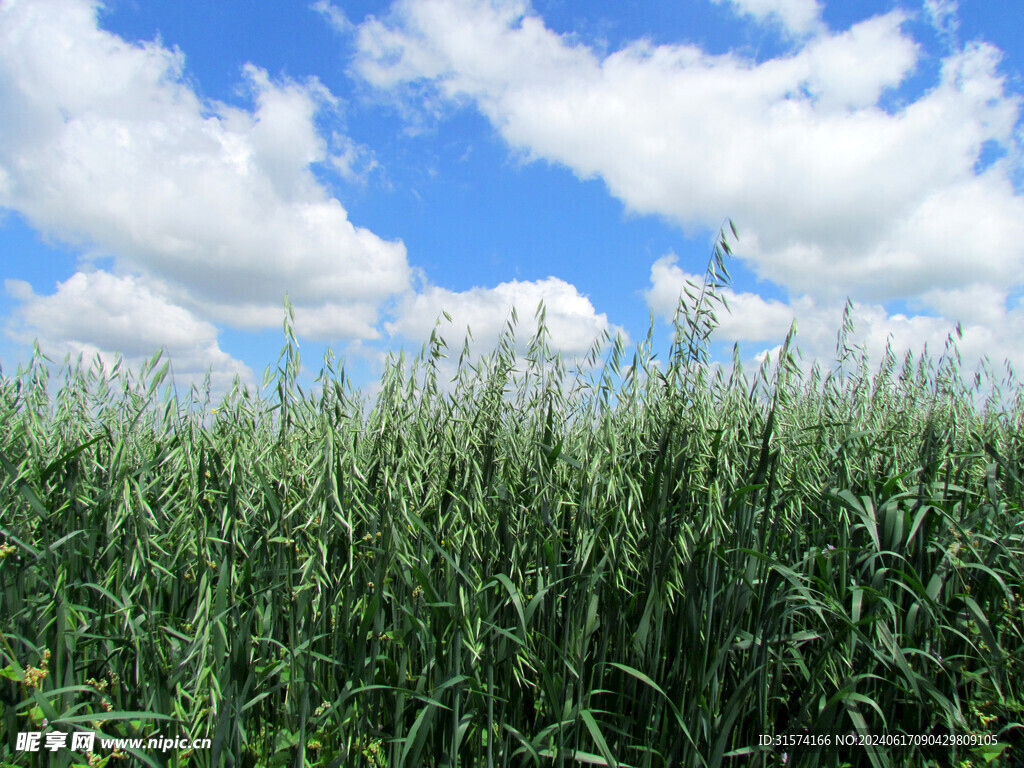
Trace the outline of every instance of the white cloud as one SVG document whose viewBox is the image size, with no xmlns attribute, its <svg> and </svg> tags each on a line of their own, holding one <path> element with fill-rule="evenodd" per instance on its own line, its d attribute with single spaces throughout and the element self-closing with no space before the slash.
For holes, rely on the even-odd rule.
<svg viewBox="0 0 1024 768">
<path fill-rule="evenodd" d="M 930 23 L 950 45 L 955 45 L 959 29 L 958 4 L 957 0 L 925 0 L 923 8 Z"/>
<path fill-rule="evenodd" d="M 956 340 L 965 371 L 974 371 L 985 356 L 995 367 L 1008 359 L 1018 368 L 1024 365 L 1024 352 L 1018 343 L 1024 332 L 1024 307 L 1007 308 L 1007 292 L 978 283 L 962 288 L 929 292 L 927 304 L 941 308 L 941 316 L 890 314 L 882 305 L 857 301 L 852 302 L 853 335 L 846 341 L 850 347 L 863 347 L 873 365 L 880 363 L 888 343 L 899 361 L 909 352 L 916 358 L 926 346 L 933 355 L 941 354 L 949 337 L 960 323 L 963 338 Z M 806 368 L 816 360 L 828 366 L 835 360 L 837 335 L 841 327 L 846 301 L 817 299 L 809 295 L 803 295 L 787 303 L 727 288 L 721 291 L 729 306 L 729 312 L 714 303 L 717 327 L 712 337 L 717 342 L 773 342 L 784 338 L 795 317 L 798 330 L 796 341 Z M 675 254 L 669 254 L 656 261 L 651 268 L 651 284 L 645 295 L 649 306 L 655 314 L 669 320 L 674 316 L 684 286 L 688 283 L 701 286 L 704 277 L 686 272 L 677 265 Z M 761 348 L 751 358 L 760 362 L 768 352 L 776 360 L 779 347 Z"/>
<path fill-rule="evenodd" d="M 976 283 L 971 285 L 946 289 L 936 289 L 928 292 L 923 299 L 923 303 L 936 309 L 941 316 L 965 323 L 981 325 L 992 328 L 998 328 L 1007 322 L 1007 310 L 1008 294 L 1005 289 L 994 288 L 981 283 Z M 1013 329 L 1003 328 L 1006 332 Z"/>
<path fill-rule="evenodd" d="M 521 349 L 537 330 L 536 310 L 542 301 L 545 307 L 545 325 L 550 335 L 548 341 L 551 347 L 569 357 L 584 356 L 597 337 L 606 332 L 611 334 L 624 333 L 621 328 L 611 325 L 604 313 L 598 314 L 589 299 L 579 293 L 575 286 L 553 277 L 536 281 L 509 281 L 492 288 L 474 288 L 467 291 L 457 292 L 430 285 L 420 293 L 407 295 L 399 307 L 395 322 L 385 324 L 388 332 L 419 343 L 425 342 L 444 311 L 451 317 L 451 325 L 443 321 L 439 333 L 452 348 L 460 347 L 467 334 L 467 328 L 472 337 L 471 347 L 474 351 L 493 348 L 508 323 L 514 306 L 519 321 L 515 329 L 516 340 Z"/>
<path fill-rule="evenodd" d="M 757 64 L 732 54 L 711 55 L 694 46 L 635 43 L 606 55 L 547 29 L 526 3 L 514 0 L 398 0 L 387 20 L 371 19 L 359 27 L 356 69 L 372 86 L 410 98 L 421 98 L 427 84 L 450 105 L 475 104 L 515 152 L 567 166 L 582 178 L 600 177 L 629 210 L 662 216 L 685 227 L 715 228 L 729 215 L 741 228 L 735 251 L 761 277 L 821 304 L 840 304 L 846 296 L 871 304 L 897 299 L 928 301 L 937 291 L 975 283 L 991 289 L 1024 283 L 1024 202 L 1009 180 L 1022 156 L 1016 133 L 1022 101 L 1007 91 L 997 48 L 979 41 L 956 51 L 943 61 L 938 82 L 898 109 L 882 107 L 883 97 L 916 70 L 923 54 L 917 42 L 903 32 L 904 13 L 898 10 L 860 22 L 841 32 L 819 31 L 793 52 Z M 811 4 L 741 3 L 750 13 L 810 13 Z M 986 142 L 994 142 L 1009 154 L 980 174 L 974 168 Z"/>
<path fill-rule="evenodd" d="M 711 0 L 718 5 L 727 2 L 739 13 L 750 16 L 761 23 L 772 18 L 778 21 L 788 30 L 797 34 L 805 34 L 820 28 L 821 8 L 817 0 Z"/>
<path fill-rule="evenodd" d="M 336 134 L 334 139 L 339 151 L 330 157 L 330 163 L 347 182 L 358 184 L 364 184 L 371 173 L 379 168 L 379 164 L 376 159 L 372 150 L 365 146 L 356 143 L 349 137 Z"/>
<path fill-rule="evenodd" d="M 199 376 L 212 363 L 224 376 L 246 368 L 219 349 L 214 321 L 247 330 L 281 325 L 286 291 L 295 306 L 295 330 L 303 338 L 333 341 L 378 339 L 381 312 L 386 306 L 395 314 L 387 332 L 418 342 L 428 337 L 435 318 L 448 309 L 460 336 L 471 325 L 480 351 L 495 342 L 514 304 L 521 313 L 520 339 L 534 332 L 533 311 L 545 299 L 552 346 L 570 355 L 581 354 L 610 323 L 574 287 L 554 278 L 533 283 L 517 282 L 460 293 L 429 287 L 415 295 L 404 247 L 351 224 L 341 203 L 330 197 L 311 172 L 312 163 L 329 163 L 349 181 L 359 182 L 377 167 L 371 151 L 336 133 L 328 146 L 313 122 L 318 111 L 337 108 L 335 97 L 317 81 L 275 81 L 259 67 L 247 64 L 242 74 L 254 101 L 252 110 L 202 102 L 187 83 L 183 53 L 152 43 L 136 46 L 97 28 L 96 4 L 78 0 L 15 0 L 0 7 L 0 102 L 14 106 L 0 115 L 0 205 L 20 211 L 41 232 L 113 257 L 117 276 L 103 270 L 76 273 L 49 296 L 37 296 L 28 284 L 9 280 L 8 292 L 22 302 L 9 333 L 23 341 L 35 336 L 56 352 L 96 351 L 109 358 L 116 350 L 139 362 L 164 345 L 179 368 Z M 327 1 L 311 5 L 343 32 L 348 20 Z"/>
<path fill-rule="evenodd" d="M 8 334 L 23 343 L 38 340 L 43 352 L 59 359 L 70 353 L 74 359 L 81 353 L 88 362 L 97 354 L 108 364 L 119 353 L 131 367 L 137 367 L 160 349 L 165 350 L 174 367 L 175 380 L 178 386 L 201 383 L 208 370 L 212 367 L 211 384 L 215 392 L 225 393 L 237 374 L 244 384 L 254 385 L 252 370 L 219 348 L 216 328 L 185 309 L 169 302 L 143 282 L 131 276 L 118 277 L 103 270 L 89 273 L 79 272 L 58 285 L 54 295 L 37 296 L 25 281 L 5 280 L 7 293 L 23 301 L 8 328 Z"/>
<path fill-rule="evenodd" d="M 731 311 L 727 311 L 716 303 L 712 305 L 719 328 L 719 336 L 732 341 L 766 341 L 784 337 L 788 331 L 794 317 L 794 310 L 784 303 L 776 300 L 767 301 L 757 294 L 724 289 L 721 294 L 726 300 Z M 688 292 L 699 296 L 704 280 L 702 276 L 688 273 L 678 266 L 676 254 L 669 254 L 657 260 L 651 267 L 651 287 L 644 293 L 648 306 L 654 314 L 668 320 L 673 320 L 681 298 Z"/>
<path fill-rule="evenodd" d="M 347 34 L 353 31 L 354 27 L 352 23 L 347 17 L 343 10 L 327 0 L 316 0 L 309 8 L 322 15 L 335 30 L 340 33 Z"/>
<path fill-rule="evenodd" d="M 313 119 L 319 111 L 336 109 L 336 99 L 318 81 L 275 81 L 259 67 L 247 65 L 242 72 L 255 106 L 250 110 L 202 102 L 191 89 L 184 74 L 184 55 L 155 42 L 137 45 L 97 28 L 97 3 L 79 0 L 11 0 L 0 5 L 0 180 L 0 206 L 19 211 L 32 226 L 49 236 L 116 258 L 117 272 L 145 275 L 152 290 L 161 285 L 170 300 L 200 316 L 243 327 L 280 324 L 285 291 L 321 335 L 336 338 L 373 335 L 380 304 L 409 288 L 410 271 L 403 243 L 387 241 L 349 221 L 346 211 L 313 176 L 312 163 L 332 163 L 346 174 L 357 174 L 359 148 L 342 138 L 333 147 L 319 135 Z"/>
</svg>

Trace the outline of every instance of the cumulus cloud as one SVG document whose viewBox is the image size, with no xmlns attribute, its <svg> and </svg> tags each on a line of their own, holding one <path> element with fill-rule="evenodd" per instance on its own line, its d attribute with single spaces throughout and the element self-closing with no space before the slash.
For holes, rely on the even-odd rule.
<svg viewBox="0 0 1024 768">
<path fill-rule="evenodd" d="M 96 257 L 113 256 L 118 273 L 133 272 L 166 289 L 169 300 L 202 317 L 241 327 L 279 325 L 286 291 L 316 333 L 331 338 L 372 337 L 381 303 L 409 288 L 410 273 L 405 247 L 350 222 L 346 211 L 312 174 L 313 163 L 332 164 L 350 178 L 358 172 L 360 149 L 342 137 L 330 143 L 319 134 L 313 118 L 320 112 L 338 108 L 334 96 L 318 81 L 275 80 L 259 67 L 247 65 L 241 75 L 253 101 L 251 110 L 202 101 L 187 83 L 184 55 L 157 42 L 133 44 L 97 27 L 98 3 L 85 0 L 12 0 L 0 5 L 0 183 L 0 206 L 15 210 L 43 234 L 89 250 Z"/>
<path fill-rule="evenodd" d="M 962 336 L 956 342 L 965 370 L 974 372 L 984 357 L 996 367 L 1008 359 L 1019 368 L 1024 362 L 1019 340 L 1024 332 L 1024 307 L 1007 307 L 1007 291 L 977 283 L 964 288 L 932 291 L 927 297 L 928 305 L 940 307 L 940 315 L 890 313 L 880 304 L 852 300 L 850 317 L 855 331 L 846 341 L 851 348 L 862 347 L 873 363 L 880 363 L 888 346 L 899 360 L 909 352 L 916 357 L 925 348 L 938 355 L 959 325 Z M 719 342 L 746 342 L 743 348 L 758 350 L 748 357 L 758 362 L 770 353 L 774 360 L 778 353 L 778 346 L 766 347 L 762 344 L 785 337 L 794 320 L 798 321 L 796 341 L 807 369 L 816 360 L 827 365 L 835 360 L 837 335 L 843 324 L 846 301 L 827 301 L 805 294 L 788 301 L 766 300 L 757 294 L 725 288 L 721 292 L 729 307 L 728 311 L 714 304 L 717 326 L 712 338 Z M 668 321 L 674 317 L 681 297 L 692 307 L 695 302 L 684 297 L 687 284 L 701 286 L 704 278 L 679 268 L 675 254 L 667 254 L 653 264 L 645 297 L 652 312 Z"/>
<path fill-rule="evenodd" d="M 549 334 L 548 342 L 552 348 L 571 358 L 584 356 L 597 338 L 606 332 L 613 336 L 624 330 L 611 324 L 604 313 L 598 314 L 589 299 L 579 293 L 576 287 L 555 277 L 536 281 L 509 281 L 492 288 L 479 288 L 458 292 L 430 285 L 419 293 L 407 295 L 399 307 L 395 321 L 385 324 L 389 333 L 420 343 L 427 340 L 437 320 L 447 313 L 451 318 L 451 325 L 444 324 L 439 332 L 450 346 L 461 344 L 468 334 L 472 335 L 472 348 L 476 350 L 492 348 L 512 318 L 513 306 L 519 321 L 515 328 L 516 339 L 522 347 L 537 331 L 536 310 L 542 301 L 545 308 L 545 326 Z"/>
<path fill-rule="evenodd" d="M 412 99 L 430 94 L 452 105 L 473 105 L 488 118 L 510 147 L 527 158 L 563 164 L 582 178 L 600 178 L 630 211 L 661 216 L 688 229 L 715 228 L 729 215 L 741 228 L 735 251 L 759 276 L 819 305 L 842 306 L 845 296 L 872 307 L 897 299 L 935 302 L 940 292 L 971 284 L 990 290 L 1024 283 L 1024 201 L 1011 181 L 1022 155 L 1016 134 L 1022 101 L 1007 89 L 997 48 L 980 41 L 952 51 L 943 61 L 935 84 L 898 108 L 885 98 L 922 64 L 923 50 L 904 30 L 905 13 L 897 9 L 835 32 L 818 27 L 793 51 L 759 63 L 732 54 L 712 55 L 697 47 L 637 41 L 607 55 L 552 30 L 521 0 L 398 0 L 387 19 L 370 18 L 359 27 L 355 70 L 376 88 Z M 774 14 L 795 29 L 810 29 L 818 17 L 817 3 L 744 0 L 735 7 L 760 18 Z M 976 167 L 984 146 L 998 146 L 1006 156 L 979 172 Z M 930 11 L 949 22 L 952 4 L 936 1 Z"/>
<path fill-rule="evenodd" d="M 89 273 L 79 272 L 59 284 L 53 295 L 36 295 L 27 282 L 14 280 L 5 281 L 6 293 L 22 301 L 8 327 L 10 335 L 23 342 L 38 340 L 43 352 L 58 359 L 68 354 L 74 359 L 82 354 L 87 362 L 98 355 L 108 366 L 117 352 L 131 367 L 136 367 L 162 348 L 173 363 L 177 385 L 200 384 L 210 368 L 212 389 L 224 393 L 237 375 L 244 384 L 254 384 L 252 370 L 219 348 L 215 326 L 198 318 L 186 309 L 172 303 L 133 276 L 117 276 L 101 270 Z"/>
<path fill-rule="evenodd" d="M 215 322 L 246 330 L 280 326 L 285 292 L 295 306 L 295 330 L 304 339 L 359 342 L 379 338 L 382 312 L 389 312 L 388 334 L 418 343 L 426 339 L 437 316 L 448 310 L 460 336 L 471 326 L 478 351 L 494 343 L 515 305 L 521 314 L 520 338 L 535 333 L 534 309 L 544 299 L 552 346 L 570 355 L 582 354 L 609 323 L 574 287 L 560 280 L 509 283 L 457 293 L 430 286 L 415 294 L 404 246 L 350 223 L 345 210 L 311 173 L 314 163 L 332 167 L 349 181 L 360 182 L 377 167 L 372 151 L 337 133 L 325 140 L 314 121 L 319 112 L 338 108 L 336 99 L 319 81 L 276 80 L 258 66 L 246 65 L 241 75 L 252 100 L 251 110 L 201 101 L 187 81 L 184 55 L 157 42 L 132 44 L 97 27 L 98 3 L 85 0 L 13 0 L 0 6 L 0 179 L 0 206 L 16 210 L 45 235 L 85 248 L 95 258 L 113 256 L 113 271 L 88 267 L 58 285 L 54 295 L 37 295 L 27 282 L 7 281 L 7 293 L 22 302 L 7 332 L 23 342 L 35 337 L 55 354 L 84 352 L 110 358 L 116 350 L 138 363 L 163 346 L 181 375 L 201 377 L 211 365 L 225 387 L 236 372 L 251 383 L 251 371 L 218 347 Z M 342 33 L 352 29 L 342 11 L 325 0 L 310 5 Z"/>
<path fill-rule="evenodd" d="M 753 18 L 759 22 L 774 20 L 782 24 L 783 28 L 795 34 L 806 34 L 820 27 L 821 8 L 817 0 L 711 0 L 716 4 L 728 3 L 736 12 Z"/>
<path fill-rule="evenodd" d="M 785 303 L 775 300 L 766 300 L 754 293 L 738 292 L 728 288 L 721 291 L 731 311 L 715 308 L 720 336 L 732 341 L 766 341 L 785 336 L 794 318 L 794 310 Z M 650 279 L 651 285 L 644 293 L 648 306 L 654 314 L 668 320 L 673 320 L 681 299 L 687 292 L 699 294 L 705 277 L 685 272 L 677 263 L 678 258 L 673 252 L 660 258 L 652 265 Z"/>
</svg>

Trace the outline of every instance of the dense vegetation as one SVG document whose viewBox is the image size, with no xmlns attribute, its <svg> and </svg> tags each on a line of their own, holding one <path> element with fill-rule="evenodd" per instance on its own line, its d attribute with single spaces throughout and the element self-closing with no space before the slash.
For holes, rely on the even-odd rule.
<svg viewBox="0 0 1024 768">
<path fill-rule="evenodd" d="M 720 239 L 704 286 L 681 309 L 671 355 L 656 361 L 649 337 L 633 354 L 609 340 L 593 376 L 570 371 L 547 349 L 544 332 L 516 348 L 513 325 L 489 358 L 461 360 L 454 383 L 439 375 L 445 343 L 436 335 L 415 363 L 391 362 L 372 407 L 350 390 L 329 356 L 314 395 L 297 387 L 298 349 L 286 320 L 287 345 L 262 397 L 237 388 L 215 409 L 199 390 L 179 403 L 155 360 L 140 375 L 67 363 L 51 396 L 45 359 L 0 382 L 0 765 L 85 765 L 83 753 L 33 754 L 13 749 L 16 731 L 99 727 L 102 732 L 210 736 L 213 749 L 188 753 L 139 750 L 127 762 L 155 765 L 569 766 L 968 765 L 1013 765 L 1021 746 L 1024 601 L 1024 400 L 1011 377 L 1002 389 L 1004 408 L 984 407 L 960 376 L 954 346 L 940 359 L 887 357 L 874 372 L 840 340 L 837 370 L 801 374 L 788 345 L 753 377 L 710 364 L 707 349 L 726 276 Z M 760 747 L 760 736 L 805 734 L 997 735 L 998 745 Z"/>
</svg>

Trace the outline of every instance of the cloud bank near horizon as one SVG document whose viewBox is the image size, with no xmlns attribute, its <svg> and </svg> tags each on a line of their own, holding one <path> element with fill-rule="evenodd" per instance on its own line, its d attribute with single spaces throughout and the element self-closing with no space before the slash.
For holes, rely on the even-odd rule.
<svg viewBox="0 0 1024 768">
<path fill-rule="evenodd" d="M 416 309 L 415 314 L 393 317 L 386 327 L 418 342 L 433 320 L 421 314 L 425 294 L 416 294 L 406 248 L 349 221 L 346 209 L 313 174 L 314 165 L 328 165 L 351 176 L 355 157 L 365 150 L 343 135 L 321 136 L 314 119 L 322 112 L 340 109 L 339 100 L 314 77 L 302 82 L 274 78 L 254 64 L 244 66 L 242 83 L 253 105 L 248 109 L 203 101 L 189 84 L 184 53 L 155 41 L 135 44 L 99 28 L 99 3 L 82 0 L 13 0 L 0 8 L 0 100 L 8 106 L 0 115 L 0 207 L 16 211 L 36 230 L 86 253 L 81 270 L 58 285 L 56 294 L 38 295 L 24 285 L 8 285 L 8 294 L 22 301 L 9 333 L 23 341 L 34 334 L 55 350 L 135 351 L 138 361 L 163 344 L 178 355 L 195 377 L 211 366 L 251 376 L 248 368 L 218 348 L 214 323 L 244 330 L 280 325 L 285 292 L 296 307 L 296 331 L 309 338 L 338 342 L 381 339 L 383 314 L 394 306 Z M 588 305 L 565 311 L 568 338 L 608 322 Z M 541 281 L 519 287 L 532 300 L 559 301 L 565 285 Z M 450 312 L 467 303 L 486 308 L 493 304 L 480 296 L 501 287 L 447 296 Z M 493 321 L 477 312 L 484 326 Z"/>
<path fill-rule="evenodd" d="M 655 45 L 640 39 L 606 55 L 548 28 L 525 0 L 398 0 L 387 17 L 369 19 L 359 27 L 356 71 L 377 88 L 411 105 L 437 110 L 471 107 L 484 115 L 511 150 L 526 160 L 564 165 L 582 179 L 599 178 L 628 211 L 660 216 L 687 230 L 717 228 L 727 215 L 737 222 L 741 234 L 734 253 L 759 277 L 785 289 L 790 302 L 737 301 L 746 316 L 724 321 L 718 337 L 750 340 L 749 328 L 761 327 L 760 339 L 779 333 L 781 316 L 805 315 L 807 328 L 840 312 L 848 296 L 863 310 L 867 337 L 889 330 L 897 341 L 919 346 L 961 321 L 969 328 L 967 346 L 1016 357 L 1021 308 L 1010 297 L 1024 284 L 1024 200 L 1013 184 L 1021 169 L 1020 97 L 1008 90 L 996 47 L 977 41 L 952 51 L 942 60 L 937 84 L 893 107 L 894 94 L 922 63 L 921 46 L 903 30 L 909 16 L 898 9 L 835 32 L 823 26 L 818 3 L 777 0 L 734 0 L 729 7 L 759 24 L 781 23 L 789 33 L 803 35 L 793 52 L 756 63 L 732 53 L 712 55 L 691 44 Z M 653 267 L 648 302 L 658 315 L 671 314 L 678 299 L 679 277 L 661 260 Z M 917 316 L 887 315 L 884 303 L 903 299 L 923 313 Z M 928 8 L 948 30 L 955 8 Z M 1003 155 L 985 165 L 985 152 Z"/>
<path fill-rule="evenodd" d="M 773 347 L 796 317 L 804 352 L 830 359 L 845 300 L 851 297 L 866 347 L 875 355 L 891 336 L 899 349 L 933 345 L 961 322 L 964 358 L 1024 361 L 1018 341 L 1024 328 L 1024 217 L 1021 102 L 1000 70 L 1001 52 L 983 41 L 957 45 L 956 5 L 948 0 L 927 0 L 921 9 L 948 45 L 933 85 L 911 96 L 900 89 L 924 64 L 925 52 L 908 31 L 910 13 L 897 9 L 835 31 L 827 28 L 816 0 L 713 0 L 745 22 L 774 30 L 788 43 L 785 52 L 758 62 L 732 52 L 712 55 L 698 46 L 634 40 L 608 53 L 552 30 L 525 0 L 396 0 L 385 14 L 355 23 L 326 0 L 309 7 L 355 48 L 350 71 L 361 86 L 399 106 L 407 120 L 469 108 L 483 115 L 517 160 L 562 165 L 581 179 L 599 179 L 629 213 L 655 216 L 690 234 L 717 229 L 727 215 L 740 227 L 734 254 L 761 280 L 782 288 L 781 301 L 746 291 L 727 292 L 734 314 L 723 318 L 716 339 Z M 325 116 L 342 126 L 348 105 L 315 77 L 293 80 L 248 63 L 238 75 L 246 107 L 204 100 L 191 80 L 184 52 L 156 41 L 131 42 L 101 28 L 101 3 L 88 0 L 8 0 L 0 10 L 0 155 L 0 208 L 16 212 L 40 234 L 78 249 L 80 266 L 51 292 L 11 279 L 5 289 L 17 303 L 6 332 L 21 343 L 35 336 L 55 350 L 144 357 L 164 345 L 195 378 L 211 368 L 251 381 L 251 368 L 221 349 L 219 328 L 255 330 L 280 326 L 284 293 L 296 307 L 296 331 L 304 338 L 361 345 L 423 342 L 443 312 L 450 313 L 457 336 L 468 326 L 482 350 L 495 342 L 513 305 L 525 320 L 545 301 L 554 346 L 567 355 L 583 355 L 597 335 L 624 333 L 624 318 L 610 318 L 581 288 L 556 276 L 449 291 L 416 266 L 404 243 L 358 225 L 322 178 L 325 171 L 367 184 L 375 150 L 321 124 Z M 622 286 L 643 294 L 652 313 L 670 319 L 683 281 L 695 278 L 668 253 L 651 265 L 649 286 Z M 885 309 L 897 301 L 916 314 Z"/>
</svg>

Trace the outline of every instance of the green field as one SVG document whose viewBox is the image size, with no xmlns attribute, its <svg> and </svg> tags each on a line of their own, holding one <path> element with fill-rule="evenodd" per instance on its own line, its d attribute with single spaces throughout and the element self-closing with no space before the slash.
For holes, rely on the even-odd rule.
<svg viewBox="0 0 1024 768">
<path fill-rule="evenodd" d="M 868 363 L 839 339 L 843 370 L 801 372 L 787 341 L 778 364 L 747 375 L 710 364 L 707 339 L 721 306 L 723 239 L 695 308 L 679 314 L 672 353 L 657 360 L 649 339 L 630 351 L 612 339 L 594 350 L 595 374 L 570 370 L 546 347 L 544 331 L 516 346 L 512 327 L 490 357 L 461 359 L 454 383 L 439 374 L 447 347 L 437 335 L 416 361 L 392 360 L 371 403 L 354 393 L 329 358 L 312 395 L 298 388 L 299 350 L 286 320 L 287 345 L 261 396 L 236 389 L 219 405 L 198 392 L 177 400 L 157 360 L 140 376 L 67 362 L 51 384 L 44 358 L 0 382 L 0 766 L 88 764 L 84 752 L 30 753 L 15 750 L 16 732 L 87 729 L 113 735 L 210 737 L 212 749 L 94 756 L 92 765 L 385 766 L 1012 766 L 1024 750 L 1024 567 L 1024 395 L 1011 375 L 1000 387 L 1005 408 L 986 407 L 960 374 L 956 352 Z M 835 739 L 853 732 L 876 739 L 928 736 L 917 746 L 838 746 Z M 764 734 L 829 738 L 828 746 L 759 747 Z"/>
</svg>

